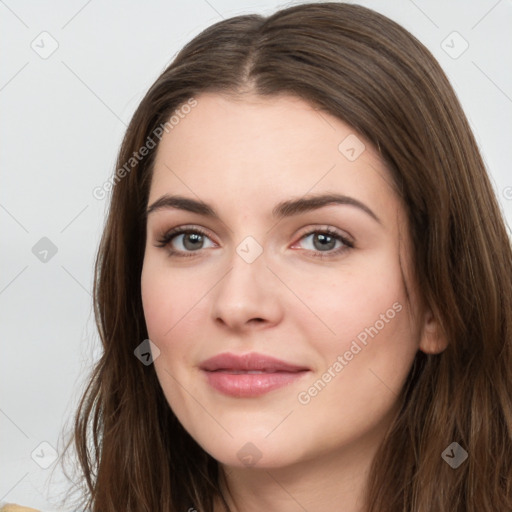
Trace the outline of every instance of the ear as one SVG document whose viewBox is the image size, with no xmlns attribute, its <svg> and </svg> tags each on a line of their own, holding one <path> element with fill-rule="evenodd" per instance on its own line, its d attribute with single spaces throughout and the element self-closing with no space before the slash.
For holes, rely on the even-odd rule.
<svg viewBox="0 0 512 512">
<path fill-rule="evenodd" d="M 424 321 L 420 336 L 419 350 L 427 354 L 438 354 L 442 352 L 447 348 L 448 344 L 446 337 L 442 332 L 442 330 L 438 322 L 429 308 L 424 315 Z"/>
</svg>

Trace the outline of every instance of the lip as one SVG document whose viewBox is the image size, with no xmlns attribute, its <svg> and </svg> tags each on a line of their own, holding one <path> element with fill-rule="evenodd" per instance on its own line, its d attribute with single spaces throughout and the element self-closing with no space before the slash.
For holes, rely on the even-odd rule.
<svg viewBox="0 0 512 512">
<path fill-rule="evenodd" d="M 210 386 L 224 394 L 237 397 L 256 397 L 290 384 L 302 378 L 310 371 L 309 367 L 294 364 L 269 356 L 257 353 L 251 353 L 240 355 L 229 353 L 222 353 L 207 360 L 200 364 L 200 368 L 204 373 Z"/>
</svg>

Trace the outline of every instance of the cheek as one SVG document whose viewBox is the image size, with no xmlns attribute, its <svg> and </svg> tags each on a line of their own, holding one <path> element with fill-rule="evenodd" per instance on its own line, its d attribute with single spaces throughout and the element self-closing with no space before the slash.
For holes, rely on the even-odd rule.
<svg viewBox="0 0 512 512">
<path fill-rule="evenodd" d="M 305 298 L 304 303 L 310 306 L 316 317 L 308 315 L 298 319 L 306 330 L 312 334 L 313 327 L 317 329 L 317 335 L 310 340 L 317 339 L 322 346 L 321 352 L 328 354 L 330 358 L 351 349 L 354 339 L 364 348 L 369 345 L 370 340 L 392 338 L 399 330 L 403 333 L 404 326 L 403 321 L 407 320 L 405 311 L 406 297 L 399 265 L 389 254 L 383 253 L 367 259 L 354 268 L 341 268 L 338 275 L 329 274 L 315 279 L 314 283 L 297 289 Z"/>
<path fill-rule="evenodd" d="M 162 337 L 168 329 L 172 328 L 172 319 L 169 312 L 172 310 L 168 291 L 166 291 L 165 280 L 157 277 L 157 273 L 153 270 L 144 270 L 142 274 L 141 286 L 143 310 L 147 328 L 150 339 L 158 339 Z"/>
<path fill-rule="evenodd" d="M 317 306 L 316 311 L 323 324 L 310 316 L 308 320 L 300 319 L 302 330 L 309 333 L 310 342 L 319 356 L 315 378 L 310 384 L 314 386 L 310 394 L 306 388 L 302 403 L 307 402 L 310 396 L 319 408 L 319 414 L 326 410 L 337 410 L 342 402 L 341 410 L 349 411 L 357 417 L 359 411 L 383 411 L 396 399 L 405 380 L 417 350 L 418 340 L 409 319 L 409 307 L 398 260 L 394 261 L 390 253 L 368 261 L 367 265 L 341 272 L 339 279 L 325 282 L 322 293 L 318 282 L 309 291 L 308 300 Z"/>
<path fill-rule="evenodd" d="M 307 402 L 309 395 L 315 403 L 313 406 L 320 416 L 326 414 L 336 416 L 332 411 L 339 411 L 340 420 L 344 417 L 350 418 L 363 428 L 364 424 L 371 417 L 376 420 L 389 409 L 397 398 L 404 383 L 417 350 L 417 342 L 409 320 L 408 305 L 405 295 L 400 288 L 390 282 L 382 282 L 361 294 L 355 289 L 348 307 L 331 311 L 332 324 L 337 336 L 320 338 L 316 345 L 317 352 L 322 354 L 322 363 L 314 382 L 309 383 L 314 389 L 304 389 L 307 396 L 303 395 L 301 403 Z"/>
<path fill-rule="evenodd" d="M 199 286 L 194 286 L 193 282 L 182 273 L 171 271 L 153 258 L 148 258 L 144 263 L 141 278 L 141 290 L 143 309 L 149 336 L 162 341 L 170 336 L 178 324 L 183 325 L 187 324 L 188 316 L 195 308 L 201 296 Z"/>
<path fill-rule="evenodd" d="M 338 336 L 320 337 L 315 344 L 316 353 L 322 355 L 314 377 L 302 387 L 296 397 L 305 422 L 322 429 L 325 444 L 344 436 L 350 439 L 376 428 L 386 416 L 392 412 L 408 374 L 416 352 L 416 344 L 410 327 L 406 300 L 400 291 L 389 286 L 373 296 L 354 298 L 349 309 L 340 308 L 336 317 L 333 311 L 332 322 Z"/>
<path fill-rule="evenodd" d="M 190 405 L 186 406 L 188 396 L 184 389 L 194 392 L 193 383 L 189 382 L 185 369 L 189 367 L 191 352 L 191 344 L 182 341 L 193 339 L 193 324 L 198 325 L 196 315 L 205 314 L 200 309 L 201 304 L 198 300 L 201 296 L 199 286 L 190 286 L 190 279 L 185 279 L 182 273 L 172 271 L 157 258 L 152 258 L 150 254 L 144 261 L 141 277 L 141 293 L 145 320 L 149 339 L 159 347 L 160 355 L 154 363 L 156 373 L 167 401 L 174 411 L 187 425 L 191 422 L 188 420 Z"/>
</svg>

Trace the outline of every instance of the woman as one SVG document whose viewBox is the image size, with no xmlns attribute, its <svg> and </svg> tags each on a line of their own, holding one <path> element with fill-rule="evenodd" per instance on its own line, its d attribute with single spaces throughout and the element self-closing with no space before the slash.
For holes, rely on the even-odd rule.
<svg viewBox="0 0 512 512">
<path fill-rule="evenodd" d="M 346 512 L 479 511 L 511 510 L 512 410 L 511 396 L 512 264 L 510 241 L 475 141 L 457 98 L 435 59 L 410 33 L 382 15 L 360 6 L 336 3 L 294 5 L 269 16 L 238 16 L 215 24 L 188 43 L 150 89 L 131 120 L 120 151 L 109 213 L 96 263 L 95 312 L 104 350 L 77 413 L 74 441 L 87 487 L 83 506 L 94 511 L 342 510 Z"/>
</svg>

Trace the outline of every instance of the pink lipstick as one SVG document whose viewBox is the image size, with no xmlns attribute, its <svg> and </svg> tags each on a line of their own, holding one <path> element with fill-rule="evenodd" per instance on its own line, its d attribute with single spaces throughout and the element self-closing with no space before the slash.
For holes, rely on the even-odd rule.
<svg viewBox="0 0 512 512">
<path fill-rule="evenodd" d="M 242 355 L 237 355 L 230 353 L 222 353 L 201 363 L 200 368 L 206 375 L 208 383 L 216 390 L 227 395 L 237 397 L 255 397 L 290 384 L 303 377 L 309 371 L 307 367 L 286 362 L 267 355 L 256 353 L 250 353 Z"/>
</svg>

